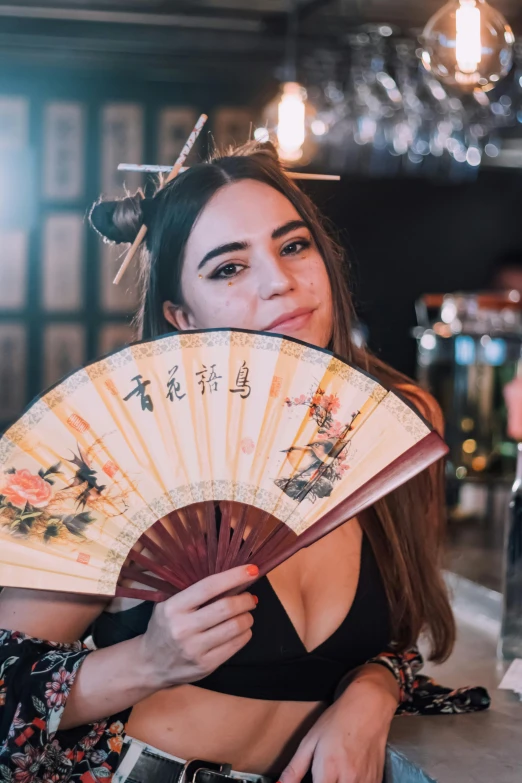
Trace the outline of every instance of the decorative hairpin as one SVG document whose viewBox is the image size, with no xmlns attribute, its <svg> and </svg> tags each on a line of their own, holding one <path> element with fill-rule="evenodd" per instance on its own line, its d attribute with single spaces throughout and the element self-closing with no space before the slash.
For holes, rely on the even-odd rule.
<svg viewBox="0 0 522 783">
<path fill-rule="evenodd" d="M 173 167 L 165 167 L 170 173 L 166 180 L 165 185 L 174 179 L 181 171 L 184 163 L 208 118 L 204 113 L 199 118 L 196 124 Z M 143 225 L 138 233 L 121 266 L 113 282 L 116 286 L 119 282 L 145 237 L 147 232 L 147 226 Z"/>
<path fill-rule="evenodd" d="M 145 164 L 127 164 L 123 163 L 118 165 L 118 170 L 131 172 L 154 173 L 165 173 L 171 170 L 170 166 L 153 165 Z M 298 180 L 336 181 L 341 179 L 340 175 L 319 174 L 286 170 L 285 172 L 288 178 Z M 191 167 L 182 167 L 179 173 L 181 173 Z"/>
</svg>

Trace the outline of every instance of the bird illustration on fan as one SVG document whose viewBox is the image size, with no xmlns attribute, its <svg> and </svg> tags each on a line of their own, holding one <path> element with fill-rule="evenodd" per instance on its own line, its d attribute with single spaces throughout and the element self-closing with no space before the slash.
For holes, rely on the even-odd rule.
<svg viewBox="0 0 522 783">
<path fill-rule="evenodd" d="M 361 411 L 353 412 L 350 421 L 345 424 L 335 419 L 333 415 L 340 407 L 338 396 L 334 394 L 326 395 L 324 390 L 320 388 L 307 395 L 301 395 L 293 399 L 287 398 L 284 403 L 289 407 L 305 405 L 309 408 L 309 416 L 315 420 L 319 426 L 314 440 L 302 446 L 292 446 L 284 451 L 287 455 L 287 460 L 293 470 L 292 475 L 286 478 L 277 478 L 274 483 L 294 500 L 302 501 L 305 497 L 314 503 L 317 498 L 330 497 L 336 482 L 340 480 L 349 468 L 347 461 L 352 441 L 347 438 L 348 433 L 354 430 L 354 423 Z"/>
<path fill-rule="evenodd" d="M 106 485 L 101 485 L 98 483 L 97 472 L 93 470 L 87 454 L 82 450 L 81 446 L 77 443 L 78 456 L 73 453 L 72 458 L 67 460 L 77 467 L 73 481 L 65 488 L 82 487 L 75 504 L 83 510 L 90 500 L 94 500 L 100 497 L 102 492 L 106 489 Z"/>
</svg>

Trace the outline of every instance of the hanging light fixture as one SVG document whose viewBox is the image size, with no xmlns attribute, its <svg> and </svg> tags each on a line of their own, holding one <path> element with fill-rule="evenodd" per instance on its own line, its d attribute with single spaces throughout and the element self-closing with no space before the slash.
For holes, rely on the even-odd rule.
<svg viewBox="0 0 522 783">
<path fill-rule="evenodd" d="M 305 103 L 307 96 L 306 90 L 299 83 L 290 81 L 283 84 L 280 99 L 278 105 L 277 134 L 279 154 L 282 159 L 290 162 L 300 160 L 303 154 L 302 150 L 306 135 L 306 108 Z"/>
<path fill-rule="evenodd" d="M 259 140 L 266 138 L 272 133 L 277 143 L 279 158 L 288 163 L 307 163 L 310 157 L 308 128 L 315 118 L 315 112 L 309 103 L 306 89 L 297 80 L 298 0 L 289 0 L 289 6 L 285 64 L 282 69 L 283 80 L 277 98 L 266 107 L 263 118 L 264 126 L 255 130 L 255 137 Z"/>
<path fill-rule="evenodd" d="M 449 0 L 428 22 L 422 34 L 422 61 L 426 69 L 446 84 L 453 85 L 469 90 L 490 90 L 507 74 L 512 64 L 514 38 L 513 33 L 502 14 L 492 7 L 484 0 Z"/>
</svg>

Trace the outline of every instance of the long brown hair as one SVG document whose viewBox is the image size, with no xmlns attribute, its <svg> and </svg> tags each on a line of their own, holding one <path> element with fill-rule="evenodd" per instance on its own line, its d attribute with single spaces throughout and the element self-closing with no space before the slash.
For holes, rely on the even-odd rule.
<svg viewBox="0 0 522 783">
<path fill-rule="evenodd" d="M 141 263 L 141 302 L 136 321 L 139 337 L 148 339 L 174 330 L 163 314 L 163 302 L 167 300 L 182 305 L 181 274 L 185 246 L 195 221 L 213 195 L 226 184 L 246 179 L 254 179 L 275 188 L 289 200 L 309 227 L 327 269 L 332 289 L 334 316 L 330 349 L 370 373 L 389 387 L 394 387 L 409 399 L 434 428 L 441 432 L 443 425 L 440 410 L 435 400 L 406 377 L 374 356 L 367 348 L 357 346 L 352 339 L 353 307 L 347 280 L 345 257 L 341 248 L 333 239 L 315 205 L 283 171 L 272 146 L 251 143 L 205 163 L 194 166 L 157 192 L 153 198 L 142 200 L 141 194 L 116 202 L 99 202 L 91 212 L 91 222 L 99 233 L 116 242 L 132 241 L 144 221 L 149 229 Z M 445 523 L 443 465 L 440 461 L 375 504 L 373 512 L 361 515 L 360 521 L 372 544 L 382 575 L 390 607 L 395 641 L 400 651 L 414 645 L 423 631 L 431 641 L 431 660 L 441 661 L 448 657 L 453 647 L 455 632 L 453 617 L 441 572 L 441 554 Z"/>
</svg>

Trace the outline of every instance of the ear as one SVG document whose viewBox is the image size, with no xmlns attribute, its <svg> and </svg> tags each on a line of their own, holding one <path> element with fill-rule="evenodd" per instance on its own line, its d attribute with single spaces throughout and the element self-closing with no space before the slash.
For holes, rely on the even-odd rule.
<svg viewBox="0 0 522 783">
<path fill-rule="evenodd" d="M 169 301 L 165 301 L 163 304 L 163 314 L 165 319 L 173 326 L 176 331 L 183 331 L 197 328 L 194 320 L 192 314 L 186 311 L 182 306 L 176 305 Z"/>
</svg>

